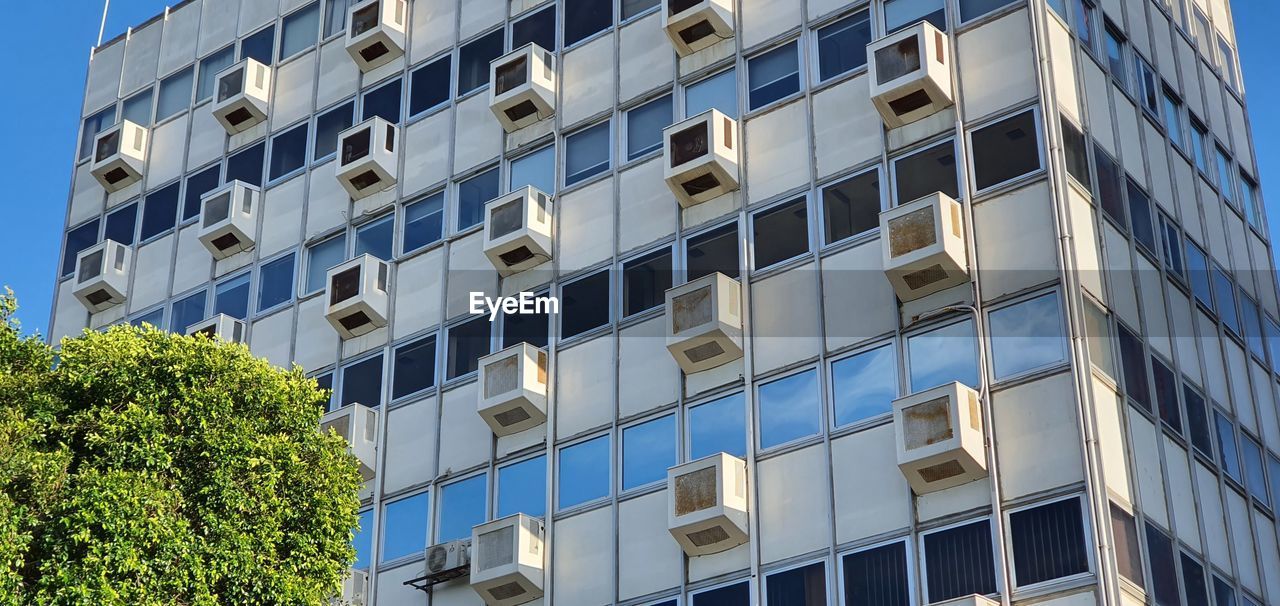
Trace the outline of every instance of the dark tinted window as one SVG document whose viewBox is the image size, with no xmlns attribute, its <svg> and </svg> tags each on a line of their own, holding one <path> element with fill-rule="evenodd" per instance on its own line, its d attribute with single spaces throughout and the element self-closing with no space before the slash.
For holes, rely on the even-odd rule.
<svg viewBox="0 0 1280 606">
<path fill-rule="evenodd" d="M 403 251 L 407 253 L 437 241 L 441 238 L 442 232 L 443 207 L 444 193 L 438 193 L 405 206 L 405 221 L 403 239 Z"/>
<path fill-rule="evenodd" d="M 1114 221 L 1123 227 L 1128 225 L 1124 210 L 1121 175 L 1117 164 L 1101 147 L 1095 144 L 1095 158 L 1098 194 L 1100 205 L 1104 213 Z"/>
<path fill-rule="evenodd" d="M 613 2 L 609 0 L 564 0 L 565 13 L 564 34 L 564 46 L 569 46 L 609 27 L 612 21 L 612 8 Z"/>
<path fill-rule="evenodd" d="M 215 165 L 187 178 L 185 187 L 182 216 L 183 220 L 190 219 L 200 214 L 201 210 L 200 199 L 202 195 L 217 188 L 219 184 L 220 166 Z"/>
<path fill-rule="evenodd" d="M 353 125 L 354 107 L 354 101 L 350 101 L 321 114 L 316 120 L 316 131 L 313 154 L 313 160 L 325 157 L 336 152 L 339 133 Z"/>
<path fill-rule="evenodd" d="M 1160 361 L 1154 358 L 1151 361 L 1155 400 L 1159 414 L 1164 423 L 1176 433 L 1182 434 L 1182 421 L 1178 399 L 1178 381 L 1173 371 Z"/>
<path fill-rule="evenodd" d="M 1150 200 L 1146 194 L 1132 180 L 1128 180 L 1128 195 L 1130 216 L 1134 239 L 1148 251 L 1154 253 L 1157 249 Z"/>
<path fill-rule="evenodd" d="M 345 367 L 342 372 L 341 395 L 341 404 L 345 405 L 357 402 L 366 406 L 375 407 L 381 405 L 382 389 L 382 356 L 378 355 Z"/>
<path fill-rule="evenodd" d="M 1131 400 L 1148 412 L 1152 412 L 1146 366 L 1146 359 L 1141 340 L 1124 326 L 1120 326 L 1118 333 L 1125 391 Z"/>
<path fill-rule="evenodd" d="M 396 399 L 434 386 L 436 351 L 436 337 L 432 335 L 396 348 L 394 356 L 392 399 Z"/>
<path fill-rule="evenodd" d="M 804 566 L 767 575 L 766 580 L 766 604 L 773 606 L 826 606 L 826 586 L 825 565 L 822 561 Z"/>
<path fill-rule="evenodd" d="M 1079 499 L 1072 498 L 1009 514 L 1014 554 L 1016 580 L 1019 587 L 1088 572 L 1089 566 Z"/>
<path fill-rule="evenodd" d="M 824 243 L 828 244 L 878 228 L 881 208 L 881 199 L 879 171 L 873 170 L 824 188 L 822 192 L 822 200 L 824 216 Z"/>
<path fill-rule="evenodd" d="M 1203 566 L 1183 552 L 1180 556 L 1183 582 L 1183 589 L 1186 600 L 1187 606 L 1210 606 L 1208 591 L 1206 584 Z"/>
<path fill-rule="evenodd" d="M 521 313 L 503 314 L 503 332 L 502 347 L 508 347 L 519 343 L 525 342 L 537 347 L 546 347 L 549 339 L 550 316 L 544 308 L 531 313 Z"/>
<path fill-rule="evenodd" d="M 800 91 L 800 78 L 797 43 L 792 42 L 748 59 L 749 109 L 756 109 Z"/>
<path fill-rule="evenodd" d="M 259 281 L 258 304 L 257 309 L 261 311 L 275 306 L 291 299 L 294 291 L 294 282 L 295 260 L 294 253 L 285 256 L 262 265 L 259 271 Z"/>
<path fill-rule="evenodd" d="M 261 187 L 266 143 L 262 142 L 228 157 L 225 182 L 230 182 L 234 180 L 238 180 Z"/>
<path fill-rule="evenodd" d="M 1073 124 L 1066 119 L 1064 114 L 1061 120 L 1061 127 L 1066 159 L 1066 167 L 1069 175 L 1087 188 L 1091 188 L 1091 181 L 1088 160 L 1088 148 L 1086 140 L 1082 132 Z"/>
<path fill-rule="evenodd" d="M 1212 278 L 1213 290 L 1217 305 L 1217 311 L 1225 326 L 1234 333 L 1240 335 L 1239 317 L 1236 309 L 1235 290 L 1230 277 L 1220 268 L 1215 266 L 1212 271 Z"/>
<path fill-rule="evenodd" d="M 608 324 L 610 310 L 609 299 L 610 285 L 609 272 L 605 270 L 567 284 L 562 285 L 560 301 L 561 338 L 567 338 L 587 331 Z"/>
<path fill-rule="evenodd" d="M 133 244 L 137 224 L 138 204 L 133 203 L 113 212 L 107 216 L 104 232 L 104 239 L 128 245 Z"/>
<path fill-rule="evenodd" d="M 664 304 L 666 290 L 672 287 L 672 257 L 670 248 L 665 248 L 659 251 L 640 258 L 627 261 L 623 266 L 623 316 L 629 316 Z"/>
<path fill-rule="evenodd" d="M 1180 606 L 1177 575 L 1175 565 L 1175 556 L 1172 542 L 1170 538 L 1148 522 L 1145 526 L 1146 544 L 1155 602 L 1157 606 Z"/>
<path fill-rule="evenodd" d="M 1117 567 L 1119 574 L 1141 587 L 1145 584 L 1137 529 L 1134 517 L 1112 502 L 1110 508 L 1111 527 L 1116 553 Z"/>
<path fill-rule="evenodd" d="M 819 79 L 824 80 L 863 67 L 867 60 L 866 46 L 872 41 L 872 36 L 869 10 L 864 10 L 817 30 L 819 69 Z"/>
<path fill-rule="evenodd" d="M 1189 436 L 1194 447 L 1206 456 L 1212 458 L 1213 452 L 1210 424 L 1204 398 L 1195 391 L 1188 385 L 1184 385 L 1183 396 L 1186 408 L 1186 418 Z"/>
<path fill-rule="evenodd" d="M 512 49 L 518 49 L 531 42 L 536 44 L 544 49 L 554 51 L 556 46 L 555 42 L 556 12 L 554 3 L 550 6 L 512 23 Z"/>
<path fill-rule="evenodd" d="M 959 0 L 960 17 L 962 21 L 967 21 L 981 16 L 1002 7 L 1013 3 L 1016 0 Z"/>
<path fill-rule="evenodd" d="M 1233 425 L 1230 419 L 1220 412 L 1215 410 L 1214 415 L 1218 441 L 1219 463 L 1227 475 L 1238 482 L 1242 479 L 1236 439 Z"/>
<path fill-rule="evenodd" d="M 179 199 L 180 183 L 175 183 L 150 193 L 145 198 L 143 208 L 143 216 L 139 240 L 144 241 L 173 228 L 176 223 L 177 209 Z"/>
<path fill-rule="evenodd" d="M 362 100 L 362 121 L 375 116 L 380 117 L 392 123 L 399 123 L 401 116 L 401 95 L 402 81 L 398 79 L 390 83 L 364 93 Z"/>
<path fill-rule="evenodd" d="M 809 252 L 807 213 L 807 202 L 804 197 L 794 201 L 758 212 L 753 217 L 753 228 L 755 243 L 755 268 L 760 269 Z"/>
<path fill-rule="evenodd" d="M 896 160 L 894 163 L 895 171 L 896 202 L 900 205 L 913 201 L 936 192 L 941 192 L 953 198 L 959 197 L 953 142 L 947 142 Z"/>
<path fill-rule="evenodd" d="M 266 65 L 271 65 L 273 62 L 275 33 L 273 25 L 242 39 L 240 53 L 240 59 L 251 58 Z"/>
<path fill-rule="evenodd" d="M 611 158 L 611 143 L 609 122 L 607 121 L 567 136 L 565 140 L 566 155 L 565 160 L 565 175 L 564 182 L 566 186 L 572 185 L 609 169 Z"/>
<path fill-rule="evenodd" d="M 1011 180 L 1040 169 L 1038 138 L 1034 113 L 1028 111 L 979 129 L 972 133 L 972 150 L 974 155 L 975 183 L 977 189 L 982 190 Z"/>
<path fill-rule="evenodd" d="M 1237 606 L 1234 588 L 1227 582 L 1215 575 L 1213 578 L 1214 598 L 1216 606 Z"/>
<path fill-rule="evenodd" d="M 224 314 L 243 321 L 247 318 L 250 307 L 250 276 L 247 272 L 241 275 L 218 284 L 214 290 L 214 305 L 213 314 Z"/>
<path fill-rule="evenodd" d="M 450 98 L 451 80 L 451 56 L 444 56 L 413 71 L 411 75 L 411 80 L 409 104 L 409 115 L 413 116 L 447 102 Z"/>
<path fill-rule="evenodd" d="M 1210 309 L 1214 308 L 1212 296 L 1211 275 L 1208 267 L 1208 263 L 1205 253 L 1189 239 L 1185 248 L 1188 278 L 1195 297 L 1201 304 Z"/>
<path fill-rule="evenodd" d="M 994 566 L 989 521 L 983 520 L 926 535 L 924 541 L 927 575 L 926 582 L 929 602 L 936 602 L 972 594 L 990 594 L 996 591 Z"/>
<path fill-rule="evenodd" d="M 476 318 L 454 326 L 448 330 L 447 374 L 446 378 L 451 379 L 477 370 L 479 358 L 490 352 L 490 322 L 486 316 L 477 316 Z"/>
<path fill-rule="evenodd" d="M 499 171 L 496 167 L 459 183 L 457 191 L 458 195 L 458 210 L 457 229 L 462 230 L 483 222 L 484 205 L 499 195 Z"/>
<path fill-rule="evenodd" d="M 100 223 L 97 219 L 66 232 L 66 241 L 61 270 L 63 276 L 72 274 L 75 270 L 78 253 L 83 250 L 97 243 Z"/>
<path fill-rule="evenodd" d="M 719 272 L 736 279 L 739 274 L 739 247 L 737 225 L 733 223 L 689 239 L 686 246 L 686 271 L 685 281 L 691 281 L 714 272 Z"/>
<path fill-rule="evenodd" d="M 272 148 L 270 160 L 270 179 L 274 180 L 301 168 L 305 165 L 308 130 L 308 125 L 304 123 L 290 130 L 275 136 L 272 140 Z"/>
<path fill-rule="evenodd" d="M 206 297 L 206 291 L 200 292 L 190 295 L 174 303 L 172 307 L 171 320 L 171 331 L 184 334 L 189 326 L 205 319 Z"/>
<path fill-rule="evenodd" d="M 843 560 L 845 604 L 860 606 L 910 606 L 905 543 L 900 542 L 846 555 Z"/>
<path fill-rule="evenodd" d="M 707 591 L 694 595 L 692 599 L 693 606 L 750 606 L 750 591 L 747 581 L 736 584 Z"/>
<path fill-rule="evenodd" d="M 458 95 L 464 95 L 488 84 L 490 62 L 503 54 L 503 44 L 504 37 L 502 28 L 462 45 L 459 52 Z"/>
</svg>

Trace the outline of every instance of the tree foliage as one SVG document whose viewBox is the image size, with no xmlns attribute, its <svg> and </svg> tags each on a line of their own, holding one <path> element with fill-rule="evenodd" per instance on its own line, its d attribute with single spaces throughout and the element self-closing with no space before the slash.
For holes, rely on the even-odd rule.
<svg viewBox="0 0 1280 606">
<path fill-rule="evenodd" d="M 16 304 L 11 294 L 0 297 L 0 605 L 260 605 L 326 604 L 354 559 L 350 530 L 356 526 L 360 477 L 342 437 L 316 431 L 327 395 L 297 369 L 282 370 L 254 357 L 242 346 L 124 325 L 63 340 L 56 352 L 37 338 L 21 336 L 13 316 Z"/>
</svg>

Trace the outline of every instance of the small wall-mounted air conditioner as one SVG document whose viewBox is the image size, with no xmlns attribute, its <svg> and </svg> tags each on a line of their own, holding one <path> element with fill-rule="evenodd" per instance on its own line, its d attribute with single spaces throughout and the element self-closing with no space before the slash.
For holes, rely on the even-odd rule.
<svg viewBox="0 0 1280 606">
<path fill-rule="evenodd" d="M 362 72 L 368 72 L 389 62 L 403 55 L 405 49 L 407 17 L 407 0 L 368 0 L 354 5 L 349 9 L 349 19 L 345 42 L 345 47 Z"/>
<path fill-rule="evenodd" d="M 251 58 L 247 58 L 219 72 L 215 75 L 216 89 L 212 109 L 214 116 L 229 134 L 233 135 L 244 131 L 266 120 L 270 104 L 271 68 Z"/>
<path fill-rule="evenodd" d="M 512 132 L 554 115 L 557 80 L 555 55 L 534 43 L 530 43 L 490 62 L 490 77 L 489 106 L 502 125 L 506 132 Z"/>
<path fill-rule="evenodd" d="M 478 593 L 488 606 L 514 606 L 535 600 L 543 595 L 544 552 L 543 545 L 543 524 L 541 520 L 525 514 L 517 514 L 473 527 L 472 534 L 472 550 L 470 580 L 471 587 Z"/>
<path fill-rule="evenodd" d="M 734 37 L 733 1 L 729 0 L 663 0 L 662 4 L 663 28 L 679 56 L 683 57 L 711 46 L 720 41 Z"/>
<path fill-rule="evenodd" d="M 355 338 L 387 325 L 389 266 L 384 262 L 368 253 L 328 269 L 326 280 L 326 318 L 344 339 Z"/>
<path fill-rule="evenodd" d="M 128 120 L 122 121 L 96 135 L 93 150 L 92 174 L 108 192 L 115 192 L 141 180 L 145 162 L 149 134 L 147 129 Z"/>
<path fill-rule="evenodd" d="M 738 149 L 739 143 L 737 123 L 719 111 L 714 109 L 663 129 L 664 149 L 664 178 L 682 207 L 689 207 L 738 189 L 739 181 Z"/>
<path fill-rule="evenodd" d="M 322 432 L 331 429 L 348 441 L 350 453 L 358 459 L 361 476 L 365 482 L 374 478 L 376 466 L 377 436 L 377 410 L 359 403 L 352 403 L 325 414 L 322 418 L 320 427 Z"/>
<path fill-rule="evenodd" d="M 261 194 L 259 188 L 237 180 L 205 194 L 201 197 L 201 213 L 199 239 L 210 252 L 215 259 L 222 259 L 253 248 L 257 221 L 257 212 Z"/>
<path fill-rule="evenodd" d="M 881 241 L 884 271 L 901 301 L 911 301 L 970 281 L 962 205 L 945 194 L 938 192 L 917 200 L 894 207 L 880 214 Z"/>
<path fill-rule="evenodd" d="M 499 274 L 504 277 L 532 268 L 550 259 L 553 253 L 552 233 L 553 223 L 552 201 L 548 195 L 530 186 L 526 186 L 492 200 L 485 205 L 484 252 Z"/>
<path fill-rule="evenodd" d="M 742 357 L 741 337 L 742 327 L 740 296 L 740 286 L 738 281 L 716 272 L 667 290 L 665 296 L 668 351 L 687 375 L 717 367 Z"/>
<path fill-rule="evenodd" d="M 668 471 L 668 529 L 689 557 L 721 552 L 749 541 L 749 535 L 745 461 L 722 452 L 695 461 L 672 467 Z"/>
<path fill-rule="evenodd" d="M 431 546 L 425 549 L 425 576 L 438 582 L 467 575 L 470 571 L 470 555 L 471 539 L 467 538 Z"/>
<path fill-rule="evenodd" d="M 106 240 L 79 252 L 76 260 L 74 295 L 90 312 L 99 312 L 124 302 L 128 291 L 132 259 L 129 247 L 111 240 Z"/>
<path fill-rule="evenodd" d="M 510 435 L 542 424 L 546 418 L 547 374 L 547 353 L 543 350 L 523 342 L 482 358 L 478 361 L 480 390 L 478 412 L 497 436 Z"/>
<path fill-rule="evenodd" d="M 977 392 L 957 382 L 947 384 L 895 400 L 893 404 L 898 466 L 916 494 L 925 494 L 967 483 L 987 476 L 981 403 Z"/>
<path fill-rule="evenodd" d="M 927 21 L 922 21 L 914 26 L 887 36 L 867 46 L 871 98 L 889 129 L 897 128 L 932 115 L 954 104 L 950 50 L 947 43 L 947 35 Z"/>
<path fill-rule="evenodd" d="M 375 116 L 340 133 L 338 147 L 339 158 L 336 167 L 337 178 L 354 201 L 379 192 L 395 185 L 398 172 L 397 155 L 398 127 L 382 118 Z"/>
<path fill-rule="evenodd" d="M 367 571 L 351 569 L 342 583 L 341 593 L 329 601 L 329 606 L 366 606 L 368 602 L 369 577 Z"/>
<path fill-rule="evenodd" d="M 186 335 L 205 335 L 212 339 L 219 339 L 233 343 L 244 343 L 245 323 L 238 319 L 219 313 L 208 319 L 193 324 L 186 329 Z"/>
</svg>

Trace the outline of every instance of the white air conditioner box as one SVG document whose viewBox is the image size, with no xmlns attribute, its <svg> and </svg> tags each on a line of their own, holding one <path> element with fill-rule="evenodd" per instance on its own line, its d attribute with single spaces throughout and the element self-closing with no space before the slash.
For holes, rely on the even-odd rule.
<svg viewBox="0 0 1280 606">
<path fill-rule="evenodd" d="M 966 240 L 962 204 L 939 192 L 880 213 L 880 230 L 884 272 L 901 301 L 911 301 L 968 282 L 970 278 L 968 269 Z"/>
<path fill-rule="evenodd" d="M 749 535 L 745 461 L 722 452 L 668 469 L 668 530 L 689 556 L 698 556 L 721 552 L 749 541 Z"/>
<path fill-rule="evenodd" d="M 723 40 L 734 37 L 733 0 L 663 0 L 662 4 L 663 28 L 679 56 L 683 57 L 711 46 Z"/>
<path fill-rule="evenodd" d="M 270 105 L 271 68 L 251 58 L 247 58 L 219 72 L 215 75 L 216 91 L 212 107 L 213 115 L 230 135 L 242 132 L 266 120 Z"/>
<path fill-rule="evenodd" d="M 339 134 L 338 150 L 339 154 L 336 170 L 337 178 L 354 201 L 379 192 L 396 185 L 398 170 L 397 157 L 398 127 L 382 118 L 375 116 Z"/>
<path fill-rule="evenodd" d="M 556 85 L 557 81 L 555 55 L 534 43 L 530 43 L 490 62 L 490 77 L 489 106 L 502 125 L 506 132 L 512 132 L 552 116 L 555 110 Z"/>
<path fill-rule="evenodd" d="M 148 129 L 127 120 L 122 121 L 96 135 L 93 150 L 92 174 L 108 192 L 115 192 L 141 180 L 145 161 L 148 142 Z"/>
<path fill-rule="evenodd" d="M 76 260 L 74 294 L 90 312 L 98 312 L 112 307 L 125 301 L 128 290 L 132 259 L 129 247 L 111 240 L 106 240 L 79 252 Z"/>
<path fill-rule="evenodd" d="M 255 243 L 255 234 L 257 222 L 257 212 L 261 196 L 259 188 L 237 180 L 205 194 L 201 198 L 201 224 L 198 238 L 216 259 L 224 259 L 237 253 L 252 249 Z"/>
<path fill-rule="evenodd" d="M 467 538 L 431 546 L 425 550 L 425 576 L 441 581 L 466 575 L 470 573 L 470 556 L 471 538 Z"/>
<path fill-rule="evenodd" d="M 329 606 L 366 606 L 368 602 L 369 579 L 366 571 L 353 569 L 348 571 L 349 576 L 344 578 L 340 595 L 329 601 Z"/>
<path fill-rule="evenodd" d="M 686 374 L 690 374 L 714 368 L 741 358 L 743 354 L 741 343 L 742 326 L 739 282 L 725 275 L 717 272 L 667 290 L 665 296 L 668 350 Z"/>
<path fill-rule="evenodd" d="M 927 21 L 922 21 L 914 26 L 887 36 L 867 46 L 870 92 L 873 101 L 888 128 L 897 128 L 932 115 L 954 104 L 950 52 L 947 35 Z"/>
<path fill-rule="evenodd" d="M 321 421 L 321 431 L 333 430 L 348 441 L 350 453 L 358 459 L 360 472 L 364 482 L 374 478 L 376 466 L 377 436 L 377 410 L 359 403 L 352 403 L 325 414 Z"/>
<path fill-rule="evenodd" d="M 541 520 L 524 514 L 517 514 L 473 527 L 470 581 L 471 586 L 482 598 L 488 606 L 513 606 L 529 602 L 542 596 L 544 567 L 543 524 Z"/>
<path fill-rule="evenodd" d="M 494 199 L 485 205 L 484 252 L 499 274 L 504 277 L 532 268 L 550 259 L 553 253 L 552 233 L 553 215 L 550 196 L 530 186 L 525 186 L 517 190 Z"/>
<path fill-rule="evenodd" d="M 957 382 L 947 384 L 895 400 L 893 406 L 898 466 L 916 494 L 925 494 L 967 483 L 987 476 L 981 403 L 977 392 Z"/>
<path fill-rule="evenodd" d="M 664 149 L 664 178 L 682 207 L 686 208 L 738 189 L 739 181 L 738 149 L 739 143 L 737 123 L 719 111 L 713 109 L 663 129 Z"/>
<path fill-rule="evenodd" d="M 186 328 L 186 335 L 195 335 L 200 334 L 205 335 L 212 339 L 220 339 L 227 342 L 244 343 L 245 323 L 238 319 L 220 313 L 206 320 L 193 324 Z"/>
<path fill-rule="evenodd" d="M 368 254 L 365 254 L 329 269 L 326 277 L 327 297 L 326 318 L 344 339 L 355 338 L 387 325 L 389 268 L 387 263 Z"/>
<path fill-rule="evenodd" d="M 346 49 L 363 72 L 368 72 L 402 56 L 405 48 L 407 19 L 407 0 L 368 0 L 356 4 L 350 8 L 348 25 L 345 41 Z"/>
<path fill-rule="evenodd" d="M 496 436 L 510 435 L 542 424 L 546 418 L 547 374 L 547 353 L 543 350 L 523 342 L 482 358 L 478 361 L 480 393 L 478 411 Z"/>
</svg>

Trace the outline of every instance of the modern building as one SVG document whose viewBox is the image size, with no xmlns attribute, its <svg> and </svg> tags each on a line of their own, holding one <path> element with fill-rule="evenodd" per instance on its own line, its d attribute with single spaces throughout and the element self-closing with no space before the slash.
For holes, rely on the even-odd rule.
<svg viewBox="0 0 1280 606">
<path fill-rule="evenodd" d="M 335 394 L 325 424 L 348 436 L 367 480 L 350 596 L 376 606 L 494 604 L 739 606 L 986 604 L 1221 606 L 1280 604 L 1280 414 L 1280 309 L 1227 0 L 629 0 L 189 0 L 92 51 L 50 338 L 126 322 L 221 335 L 280 365 L 296 363 Z"/>
</svg>

